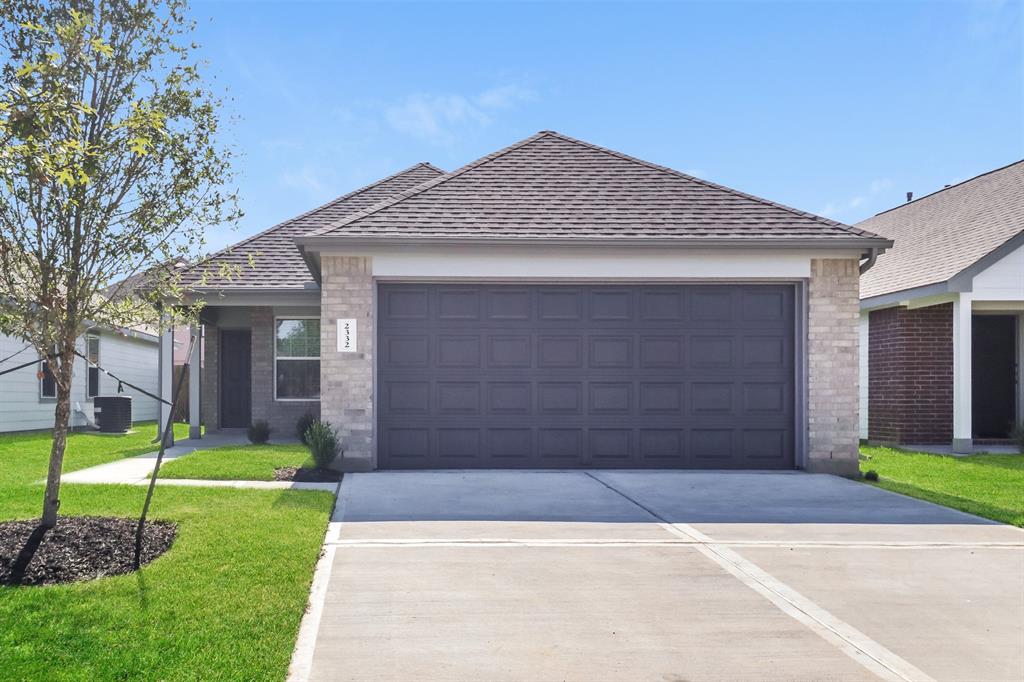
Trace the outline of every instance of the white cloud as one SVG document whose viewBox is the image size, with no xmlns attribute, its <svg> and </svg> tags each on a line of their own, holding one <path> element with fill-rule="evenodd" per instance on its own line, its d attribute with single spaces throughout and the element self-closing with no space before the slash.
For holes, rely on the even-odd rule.
<svg viewBox="0 0 1024 682">
<path fill-rule="evenodd" d="M 279 182 L 284 187 L 306 193 L 310 198 L 318 199 L 324 196 L 330 189 L 324 179 L 312 166 L 307 165 L 298 169 L 285 171 L 279 177 Z"/>
<path fill-rule="evenodd" d="M 475 95 L 468 96 L 457 94 L 430 94 L 424 93 L 409 95 L 398 102 L 384 106 L 384 119 L 394 131 L 431 142 L 443 144 L 455 140 L 457 131 L 467 127 L 480 128 L 490 125 L 498 111 L 511 109 L 522 103 L 534 101 L 537 97 L 534 92 L 515 85 L 504 85 L 485 90 Z"/>
<path fill-rule="evenodd" d="M 527 103 L 536 100 L 537 96 L 535 92 L 516 85 L 505 85 L 487 90 L 476 96 L 475 100 L 479 107 L 486 109 L 504 109 L 511 108 L 520 103 Z"/>
<path fill-rule="evenodd" d="M 849 216 L 850 212 L 862 207 L 875 198 L 891 189 L 893 184 L 889 178 L 880 178 L 870 182 L 864 191 L 860 192 L 845 200 L 833 201 L 828 202 L 817 214 L 841 220 Z"/>
</svg>

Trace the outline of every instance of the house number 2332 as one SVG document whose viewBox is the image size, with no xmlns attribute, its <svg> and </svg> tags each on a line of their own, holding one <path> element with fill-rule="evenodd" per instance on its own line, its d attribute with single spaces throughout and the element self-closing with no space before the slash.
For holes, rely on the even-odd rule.
<svg viewBox="0 0 1024 682">
<path fill-rule="evenodd" d="M 356 352 L 357 346 L 357 324 L 355 319 L 337 319 L 337 348 L 338 352 Z"/>
</svg>

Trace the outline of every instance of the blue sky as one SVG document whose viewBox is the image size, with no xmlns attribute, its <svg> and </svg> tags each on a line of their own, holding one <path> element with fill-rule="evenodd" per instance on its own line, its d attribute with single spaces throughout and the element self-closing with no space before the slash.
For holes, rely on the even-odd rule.
<svg viewBox="0 0 1024 682">
<path fill-rule="evenodd" d="M 244 217 L 237 232 L 212 232 L 208 247 L 218 248 L 416 162 L 425 160 L 450 170 L 543 129 L 551 129 L 850 224 L 901 202 L 907 190 L 920 195 L 1024 157 L 1024 29 L 1021 0 L 1001 2 L 605 3 L 503 3 L 195 2 L 192 12 L 200 24 L 197 37 L 217 86 L 228 89 L 227 113 L 239 117 L 230 137 L 244 155 L 237 167 Z"/>
</svg>

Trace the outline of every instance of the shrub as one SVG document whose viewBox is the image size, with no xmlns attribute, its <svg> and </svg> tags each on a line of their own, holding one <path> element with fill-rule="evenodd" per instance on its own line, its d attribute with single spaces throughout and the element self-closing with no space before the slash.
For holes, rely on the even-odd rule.
<svg viewBox="0 0 1024 682">
<path fill-rule="evenodd" d="M 1010 435 L 1011 439 L 1015 442 L 1020 452 L 1024 454 L 1024 423 L 1014 428 Z"/>
<path fill-rule="evenodd" d="M 318 420 L 314 417 L 312 413 L 307 412 L 298 419 L 296 426 L 296 432 L 299 439 L 304 445 L 308 445 L 306 437 L 306 433 L 312 424 Z"/>
<path fill-rule="evenodd" d="M 265 420 L 257 420 L 250 425 L 247 435 L 250 442 L 254 444 L 264 444 L 268 442 L 272 430 L 269 425 Z"/>
<path fill-rule="evenodd" d="M 864 479 L 868 481 L 876 482 L 880 479 L 877 471 L 873 470 L 868 470 L 864 475 Z"/>
<path fill-rule="evenodd" d="M 318 468 L 326 469 L 339 453 L 339 446 L 336 432 L 329 422 L 315 420 L 305 433 L 307 446 Z"/>
</svg>

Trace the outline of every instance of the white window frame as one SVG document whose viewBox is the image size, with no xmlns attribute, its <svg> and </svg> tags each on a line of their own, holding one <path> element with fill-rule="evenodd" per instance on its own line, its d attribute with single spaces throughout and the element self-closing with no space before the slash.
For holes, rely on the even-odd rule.
<svg viewBox="0 0 1024 682">
<path fill-rule="evenodd" d="M 101 353 L 100 349 L 101 345 L 100 341 L 101 337 L 100 333 L 95 331 L 91 331 L 86 333 L 84 337 L 85 343 L 86 368 L 85 385 L 85 394 L 87 402 L 91 402 L 96 397 L 100 395 L 100 391 L 101 373 L 98 369 L 100 363 Z M 90 395 L 89 389 L 90 377 L 95 364 L 97 378 L 96 395 Z M 96 359 L 94 363 L 89 360 L 89 344 L 92 339 L 95 339 L 96 345 Z"/>
<path fill-rule="evenodd" d="M 272 332 L 273 362 L 272 368 L 273 378 L 273 396 L 275 402 L 320 402 L 322 398 L 279 398 L 277 391 L 277 362 L 279 359 L 284 360 L 310 360 L 315 358 L 308 357 L 278 356 L 277 345 L 277 328 L 279 320 L 314 320 L 321 321 L 321 352 L 315 359 L 322 365 L 323 346 L 322 348 L 322 321 L 320 316 L 316 315 L 282 315 L 274 317 Z M 321 397 L 323 387 L 321 385 Z"/>
<path fill-rule="evenodd" d="M 44 377 L 40 376 L 37 382 L 38 386 L 39 400 L 42 401 L 51 401 L 57 399 L 57 389 L 55 379 L 54 380 L 54 390 L 53 395 L 46 395 L 43 390 L 44 382 Z M 39 373 L 45 373 L 44 366 L 51 366 L 50 370 L 51 376 L 53 376 L 52 371 L 51 361 L 45 357 L 41 357 L 39 363 Z M 54 355 L 56 350 L 54 349 Z"/>
</svg>

